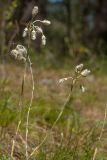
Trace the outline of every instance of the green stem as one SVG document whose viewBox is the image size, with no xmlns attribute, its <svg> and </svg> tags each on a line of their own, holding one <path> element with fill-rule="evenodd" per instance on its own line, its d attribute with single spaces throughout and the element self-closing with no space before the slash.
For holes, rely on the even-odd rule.
<svg viewBox="0 0 107 160">
<path fill-rule="evenodd" d="M 75 84 L 77 79 L 75 79 L 77 78 L 73 79 L 71 86 L 71 91 L 68 97 L 66 102 L 64 104 L 61 111 L 60 112 L 57 118 L 53 124 L 49 132 L 50 133 L 47 133 L 42 142 L 33 150 L 28 158 L 28 159 L 41 147 L 44 143 L 53 129 L 61 117 L 66 107 L 68 107 L 70 105 L 72 98 L 72 94 L 73 88 Z"/>
</svg>

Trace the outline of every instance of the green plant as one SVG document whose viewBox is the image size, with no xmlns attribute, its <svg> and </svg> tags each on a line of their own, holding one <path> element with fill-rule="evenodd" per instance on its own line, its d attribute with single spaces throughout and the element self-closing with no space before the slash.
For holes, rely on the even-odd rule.
<svg viewBox="0 0 107 160">
<path fill-rule="evenodd" d="M 29 125 L 29 121 L 30 111 L 31 109 L 34 96 L 34 86 L 35 88 L 34 82 L 34 78 L 33 73 L 32 64 L 29 53 L 30 47 L 30 40 L 36 40 L 37 34 L 39 34 L 41 35 L 42 45 L 46 45 L 46 38 L 43 32 L 42 28 L 36 25 L 34 25 L 38 22 L 46 25 L 50 25 L 50 21 L 46 20 L 40 21 L 42 20 L 34 20 L 34 19 L 38 12 L 38 8 L 39 7 L 35 6 L 34 7 L 32 10 L 32 17 L 31 21 L 29 21 L 26 27 L 23 32 L 23 35 L 22 35 L 24 38 L 28 36 L 28 40 L 27 49 L 22 45 L 17 45 L 16 48 L 11 51 L 11 55 L 17 60 L 22 61 L 25 63 L 25 69 L 22 82 L 21 92 L 20 96 L 19 107 L 21 108 L 21 106 L 23 93 L 24 91 L 24 86 L 26 74 L 26 70 L 28 66 L 30 69 L 31 76 L 32 82 L 32 87 L 30 103 L 28 107 L 26 122 L 26 140 L 25 144 L 26 156 L 26 160 L 28 160 L 28 139 Z M 20 110 L 20 116 L 16 131 L 16 133 L 12 143 L 11 156 L 13 158 L 14 149 L 15 145 L 15 139 L 17 136 L 21 123 L 21 115 L 22 109 L 21 109 Z"/>
<path fill-rule="evenodd" d="M 50 24 L 50 21 L 44 20 L 43 21 L 39 20 L 33 20 L 38 12 L 38 8 L 39 7 L 35 6 L 32 11 L 32 18 L 30 22 L 26 26 L 23 32 L 23 37 L 28 39 L 27 47 L 18 44 L 13 50 L 12 48 L 11 54 L 15 59 L 23 62 L 25 67 L 24 66 L 24 71 L 22 79 L 21 89 L 19 103 L 18 105 L 19 115 L 18 125 L 17 126 L 15 135 L 13 138 L 11 152 L 11 158 L 14 159 L 16 150 L 21 148 L 21 154 L 23 151 L 24 158 L 21 159 L 32 160 L 36 159 L 41 160 L 83 160 L 88 160 L 92 159 L 95 160 L 98 155 L 99 160 L 101 156 L 103 157 L 102 152 L 99 157 L 98 150 L 100 145 L 103 132 L 105 124 L 106 116 L 106 110 L 101 131 L 99 137 L 98 132 L 98 126 L 93 125 L 92 127 L 86 125 L 86 129 L 84 129 L 81 118 L 79 113 L 72 104 L 75 99 L 73 95 L 74 88 L 79 85 L 79 89 L 84 93 L 86 89 L 81 81 L 89 75 L 90 70 L 84 68 L 83 64 L 78 65 L 75 67 L 73 75 L 68 77 L 62 78 L 58 80 L 57 85 L 59 86 L 66 81 L 70 82 L 69 83 L 69 94 L 63 106 L 55 110 L 54 106 L 55 102 L 49 104 L 49 100 L 45 101 L 45 96 L 39 100 L 34 103 L 34 90 L 35 88 L 33 71 L 30 52 L 30 48 L 31 40 L 35 40 L 39 33 L 41 37 L 42 46 L 46 44 L 46 38 L 41 27 L 35 24 L 38 23 L 48 25 Z M 0 119 L 1 126 L 6 127 L 14 120 L 17 114 L 17 109 L 13 113 L 13 109 L 9 107 L 9 105 L 11 98 L 10 92 L 9 95 L 3 99 L 1 104 Z M 30 71 L 32 89 L 31 87 L 31 93 L 30 102 L 28 99 L 25 103 L 23 102 L 24 98 L 25 86 L 27 73 L 27 69 L 31 70 Z M 37 126 L 37 123 L 40 123 L 40 127 L 41 131 L 40 132 L 34 128 L 33 133 L 31 133 L 33 126 Z M 5 94 L 5 86 L 7 82 L 3 81 L 3 86 L 0 91 Z M 34 118 L 36 116 L 39 117 L 35 124 L 33 124 Z M 6 159 L 8 160 L 8 157 L 2 155 L 1 159 L 5 160 Z M 90 97 L 87 94 L 87 105 L 90 101 Z M 30 125 L 30 114 L 32 118 L 32 122 Z M 22 127 L 24 131 L 21 135 Z M 32 142 L 29 140 L 31 135 Z M 38 132 L 38 136 L 36 137 L 36 132 Z M 19 143 L 20 144 L 16 143 L 18 138 Z M 24 105 L 28 107 L 23 108 Z M 32 138 L 34 135 L 36 138 Z M 99 146 L 96 147 L 97 143 Z M 35 111 L 37 113 L 35 116 Z M 37 105 L 39 108 L 38 110 Z"/>
</svg>

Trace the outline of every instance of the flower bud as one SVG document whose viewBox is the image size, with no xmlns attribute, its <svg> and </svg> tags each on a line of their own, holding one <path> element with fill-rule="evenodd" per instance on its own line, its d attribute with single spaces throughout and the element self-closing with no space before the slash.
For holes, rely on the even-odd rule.
<svg viewBox="0 0 107 160">
<path fill-rule="evenodd" d="M 23 35 L 21 36 L 26 37 L 28 32 L 28 28 L 25 28 L 23 32 Z"/>
<path fill-rule="evenodd" d="M 32 30 L 31 35 L 31 39 L 34 40 L 36 39 L 36 31 L 34 30 Z"/>
<path fill-rule="evenodd" d="M 76 66 L 75 71 L 76 73 L 80 73 L 82 70 L 84 66 L 83 64 L 80 64 Z"/>
<path fill-rule="evenodd" d="M 43 20 L 42 23 L 44 23 L 46 25 L 50 25 L 51 23 L 51 22 L 47 20 Z"/>
<path fill-rule="evenodd" d="M 33 17 L 37 15 L 38 11 L 38 7 L 36 6 L 35 5 L 32 11 L 32 15 Z"/>
<path fill-rule="evenodd" d="M 89 75 L 91 71 L 87 69 L 86 69 L 82 71 L 81 74 L 81 75 L 85 77 Z"/>
<path fill-rule="evenodd" d="M 42 35 L 42 45 L 46 45 L 46 39 L 45 35 Z"/>
</svg>

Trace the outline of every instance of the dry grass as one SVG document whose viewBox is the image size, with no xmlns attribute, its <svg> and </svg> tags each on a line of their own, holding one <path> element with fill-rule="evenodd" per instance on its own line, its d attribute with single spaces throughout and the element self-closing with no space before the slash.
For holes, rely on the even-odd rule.
<svg viewBox="0 0 107 160">
<path fill-rule="evenodd" d="M 87 131 L 90 127 L 93 128 L 97 123 L 99 127 L 95 131 L 96 136 L 94 146 L 95 146 L 101 127 L 102 121 L 103 121 L 104 113 L 106 102 L 106 97 L 107 87 L 106 89 L 107 76 L 91 75 L 83 83 L 87 83 L 87 90 L 85 93 L 81 93 L 81 91 L 78 91 L 78 85 L 75 89 L 73 94 L 71 107 L 75 113 L 75 117 L 76 121 L 74 127 L 74 131 L 71 131 L 72 112 L 70 108 L 65 111 L 57 125 L 53 128 L 51 136 L 50 135 L 47 142 L 43 145 L 47 151 L 42 153 L 41 149 L 36 153 L 36 157 L 39 153 L 41 158 L 43 154 L 47 153 L 47 158 L 49 153 L 56 146 L 60 146 L 61 142 L 61 132 L 63 137 L 64 134 L 63 145 L 67 145 L 70 134 L 70 131 L 75 133 L 80 123 L 84 130 L 79 132 L 89 132 Z M 72 71 L 67 69 L 48 69 L 48 70 L 37 67 L 34 70 L 35 88 L 33 105 L 31 110 L 31 114 L 29 128 L 29 147 L 28 145 L 29 151 L 40 143 L 45 135 L 51 127 L 57 116 L 60 111 L 62 105 L 66 99 L 69 93 L 69 89 L 70 81 L 66 82 L 62 85 L 58 83 L 59 78 L 69 76 L 71 75 Z M 6 64 L 5 66 L 6 76 L 6 80 L 4 81 L 1 80 L 1 88 L 3 88 L 1 94 L 1 99 L 5 101 L 0 103 L 3 105 L 6 103 L 5 108 L 9 108 L 9 113 L 13 118 L 10 117 L 6 124 L 4 125 L 5 119 L 2 119 L 1 128 L 4 133 L 1 133 L 2 137 L 0 146 L 0 150 L 1 154 L 5 154 L 8 155 L 10 151 L 11 147 L 11 139 L 15 133 L 16 125 L 18 118 L 17 113 L 18 115 L 18 104 L 21 82 L 21 78 L 23 74 L 23 67 L 12 64 Z M 30 74 L 28 69 L 27 74 L 24 93 L 23 110 L 23 117 L 22 121 L 21 130 L 16 140 L 15 155 L 16 159 L 23 159 L 24 154 L 25 150 L 24 145 L 25 141 L 24 137 L 25 133 L 25 121 L 26 105 L 29 101 L 31 86 L 30 82 L 31 82 Z M 104 143 L 105 149 L 102 148 L 103 151 L 101 153 L 105 151 L 106 153 L 106 143 Z M 105 131 L 103 138 L 106 138 L 106 133 Z M 82 139 L 81 133 L 78 138 Z M 83 141 L 77 143 L 85 143 L 83 139 Z M 93 136 L 87 141 L 91 141 L 90 139 L 95 136 Z M 62 152 L 66 154 L 65 151 L 60 151 Z M 53 154 L 56 153 L 54 149 Z M 6 94 L 8 98 L 6 100 Z M 104 130 L 106 131 L 106 126 Z M 17 115 L 14 117 L 13 115 Z M 47 147 L 50 146 L 50 148 Z"/>
</svg>

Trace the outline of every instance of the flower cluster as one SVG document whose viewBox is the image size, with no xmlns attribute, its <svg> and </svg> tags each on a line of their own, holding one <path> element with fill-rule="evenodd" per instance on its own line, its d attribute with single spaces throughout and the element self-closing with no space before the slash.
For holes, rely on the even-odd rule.
<svg viewBox="0 0 107 160">
<path fill-rule="evenodd" d="M 68 80 L 71 79 L 72 79 L 72 84 L 74 85 L 75 82 L 79 80 L 79 78 L 83 77 L 87 77 L 90 73 L 91 71 L 87 69 L 83 69 L 84 67 L 84 65 L 82 64 L 80 64 L 76 66 L 75 69 L 75 75 L 72 77 L 67 77 L 60 79 L 59 78 L 59 83 L 63 83 L 63 82 Z M 80 88 L 82 92 L 85 92 L 86 90 L 86 88 L 82 85 L 80 85 Z"/>
<path fill-rule="evenodd" d="M 91 71 L 87 69 L 83 69 L 84 65 L 82 64 L 80 64 L 76 66 L 75 71 L 76 73 L 82 75 L 80 76 L 87 77 L 90 73 Z"/>
<path fill-rule="evenodd" d="M 30 24 L 29 22 L 23 32 L 23 35 L 21 36 L 25 37 L 29 36 L 29 38 L 33 39 L 31 40 L 36 40 L 37 36 L 37 34 L 41 34 L 41 39 L 42 45 L 46 45 L 46 36 L 45 36 L 41 27 L 36 25 L 37 22 L 41 23 L 39 24 L 50 25 L 51 23 L 51 22 L 47 20 L 42 20 L 44 21 L 40 20 L 34 20 L 33 22 L 33 20 L 38 13 L 38 7 L 36 6 L 35 5 L 32 11 L 32 21 L 31 19 Z"/>
<path fill-rule="evenodd" d="M 16 59 L 20 61 L 21 61 L 21 60 L 25 62 L 26 61 L 27 53 L 27 49 L 22 45 L 17 45 L 16 48 L 11 51 L 11 55 Z"/>
</svg>

